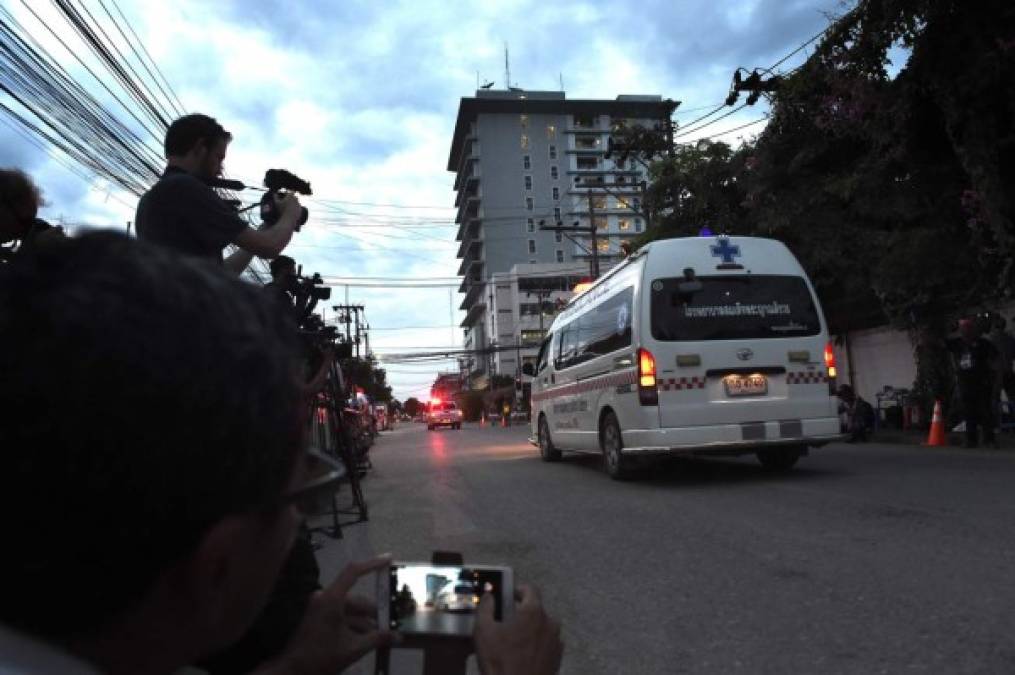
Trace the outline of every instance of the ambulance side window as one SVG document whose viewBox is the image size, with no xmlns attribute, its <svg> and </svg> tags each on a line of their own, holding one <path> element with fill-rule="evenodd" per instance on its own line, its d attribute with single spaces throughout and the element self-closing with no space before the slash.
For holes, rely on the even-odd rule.
<svg viewBox="0 0 1015 675">
<path fill-rule="evenodd" d="M 541 346 L 537 357 L 536 372 L 537 374 L 542 372 L 548 365 L 551 348 L 551 342 L 553 338 L 553 334 L 551 332 L 544 340 Z"/>
<path fill-rule="evenodd" d="M 555 360 L 555 369 L 560 370 L 569 367 L 573 361 L 577 344 L 577 321 L 573 321 L 562 328 L 559 339 L 559 347 L 558 354 Z"/>
</svg>

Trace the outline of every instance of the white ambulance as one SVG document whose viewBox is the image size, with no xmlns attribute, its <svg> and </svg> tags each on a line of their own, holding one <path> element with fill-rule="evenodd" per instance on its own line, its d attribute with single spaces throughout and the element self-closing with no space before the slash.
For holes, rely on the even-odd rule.
<svg viewBox="0 0 1015 675">
<path fill-rule="evenodd" d="M 601 453 L 609 476 L 624 479 L 638 458 L 665 455 L 734 455 L 756 453 L 764 467 L 789 470 L 807 450 L 841 438 L 834 390 L 835 362 L 824 317 L 809 279 L 791 252 L 779 241 L 748 237 L 701 237 L 660 240 L 647 244 L 574 298 L 554 321 L 540 349 L 535 367 L 527 363 L 525 373 L 532 376 L 532 439 L 547 462 L 559 459 L 562 451 Z"/>
</svg>

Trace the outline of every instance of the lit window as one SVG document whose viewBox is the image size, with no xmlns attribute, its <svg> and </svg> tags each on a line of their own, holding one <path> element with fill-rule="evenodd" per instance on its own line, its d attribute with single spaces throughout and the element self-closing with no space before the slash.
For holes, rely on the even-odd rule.
<svg viewBox="0 0 1015 675">
<path fill-rule="evenodd" d="M 531 211 L 535 210 L 534 209 L 534 201 L 532 197 L 526 197 L 525 201 L 526 205 L 526 210 Z"/>
<path fill-rule="evenodd" d="M 525 175 L 524 178 L 524 185 L 526 190 L 532 190 L 532 176 L 530 175 Z"/>
<path fill-rule="evenodd" d="M 520 117 L 520 125 L 522 129 L 527 129 L 529 125 L 529 116 L 523 113 Z"/>
<path fill-rule="evenodd" d="M 553 187 L 552 190 L 552 199 L 555 200 L 559 200 L 560 198 L 560 192 L 559 187 Z"/>
<path fill-rule="evenodd" d="M 608 209 L 608 200 L 606 196 L 600 196 L 591 197 L 591 201 L 594 209 L 602 211 Z"/>
<path fill-rule="evenodd" d="M 525 133 L 521 135 L 520 143 L 521 149 L 525 150 L 529 148 L 529 137 Z"/>
<path fill-rule="evenodd" d="M 528 243 L 528 253 L 531 254 L 535 254 L 536 252 L 536 244 L 535 240 L 529 238 Z"/>
<path fill-rule="evenodd" d="M 547 125 L 547 137 L 549 140 L 553 140 L 556 138 L 557 132 L 555 125 Z"/>
<path fill-rule="evenodd" d="M 532 234 L 535 230 L 535 226 L 534 219 L 530 218 L 528 218 L 526 226 L 527 226 L 527 231 Z"/>
<path fill-rule="evenodd" d="M 605 239 L 601 239 L 597 241 L 597 248 L 600 253 L 607 253 L 610 249 L 610 244 L 609 240 Z"/>
<path fill-rule="evenodd" d="M 553 160 L 557 159 L 557 150 L 556 145 L 550 145 L 549 148 L 549 157 L 552 161 Z"/>
<path fill-rule="evenodd" d="M 559 232 L 555 232 L 555 242 L 557 243 L 561 243 L 563 239 L 563 237 L 562 232 L 557 231 Z"/>
<path fill-rule="evenodd" d="M 575 137 L 575 148 L 582 150 L 596 150 L 600 148 L 601 141 L 598 135 L 579 135 Z"/>
<path fill-rule="evenodd" d="M 608 230 L 608 219 L 604 217 L 597 217 L 593 220 L 595 220 L 595 225 L 597 230 Z"/>
<path fill-rule="evenodd" d="M 559 177 L 558 167 L 556 166 L 551 166 L 550 171 L 550 175 L 552 180 L 557 180 Z"/>
<path fill-rule="evenodd" d="M 561 208 L 559 207 L 554 207 L 554 221 L 556 222 L 560 222 L 562 218 L 561 217 Z"/>
<path fill-rule="evenodd" d="M 531 168 L 531 159 L 530 155 L 524 155 L 523 158 L 523 169 L 526 170 L 530 170 Z"/>
<path fill-rule="evenodd" d="M 556 262 L 561 263 L 565 262 L 564 261 L 564 251 L 560 249 L 557 249 L 555 253 L 556 253 Z"/>
<path fill-rule="evenodd" d="M 631 221 L 628 219 L 619 219 L 618 222 L 618 229 L 621 231 L 627 231 L 631 229 Z"/>
</svg>

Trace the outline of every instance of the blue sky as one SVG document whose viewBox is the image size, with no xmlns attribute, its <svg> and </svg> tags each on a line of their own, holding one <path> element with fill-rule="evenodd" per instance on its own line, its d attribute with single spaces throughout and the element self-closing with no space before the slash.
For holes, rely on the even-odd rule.
<svg viewBox="0 0 1015 675">
<path fill-rule="evenodd" d="M 568 98 L 613 98 L 619 94 L 657 94 L 683 102 L 676 121 L 688 122 L 725 99 L 733 69 L 769 66 L 828 25 L 828 17 L 848 8 L 838 0 L 542 2 L 310 1 L 299 0 L 135 2 L 120 0 L 121 8 L 187 108 L 216 116 L 235 136 L 225 165 L 228 174 L 256 184 L 266 168 L 286 167 L 313 183 L 312 220 L 287 251 L 309 270 L 335 277 L 453 277 L 457 271 L 452 176 L 445 169 L 459 98 L 473 95 L 478 78 L 504 86 L 504 44 L 509 44 L 512 86 L 557 90 L 562 77 Z M 372 346 L 378 353 L 461 344 L 459 294 L 446 288 L 408 289 L 350 288 L 350 300 L 366 306 Z M 99 227 L 126 227 L 137 200 L 99 179 L 83 180 L 5 126 L 0 124 L 0 166 L 19 166 L 31 172 L 46 193 L 45 219 Z M 396 397 L 425 396 L 437 366 L 400 364 L 388 368 Z M 760 118 L 767 111 L 762 102 L 700 132 L 716 133 Z M 101 99 L 99 85 L 73 65 L 71 57 L 49 41 L 43 43 Z M 14 0 L 0 0 L 39 39 L 44 29 Z M 45 0 L 28 2 L 58 31 L 65 25 Z M 740 134 L 760 131 L 760 125 L 722 138 L 735 144 Z M 792 68 L 806 57 L 801 52 L 781 67 Z"/>
</svg>

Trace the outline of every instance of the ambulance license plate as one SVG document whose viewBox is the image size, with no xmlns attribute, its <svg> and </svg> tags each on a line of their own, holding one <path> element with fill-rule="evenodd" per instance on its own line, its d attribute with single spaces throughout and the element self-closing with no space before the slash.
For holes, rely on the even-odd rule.
<svg viewBox="0 0 1015 675">
<path fill-rule="evenodd" d="M 729 375 L 724 378 L 724 382 L 727 395 L 731 397 L 764 395 L 768 393 L 767 382 L 767 378 L 763 375 L 757 374 L 755 375 Z"/>
</svg>

